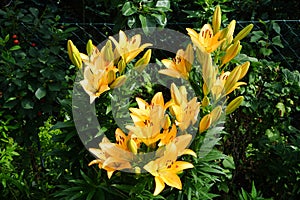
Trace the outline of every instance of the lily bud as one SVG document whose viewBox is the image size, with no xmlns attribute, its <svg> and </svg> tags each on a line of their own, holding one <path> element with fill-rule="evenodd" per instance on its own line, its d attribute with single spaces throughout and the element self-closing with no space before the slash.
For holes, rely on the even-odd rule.
<svg viewBox="0 0 300 200">
<path fill-rule="evenodd" d="M 242 29 L 236 36 L 233 41 L 234 42 L 239 41 L 237 40 L 241 40 L 249 34 L 252 29 L 254 25 L 253 24 L 249 24 L 249 25 Z"/>
<path fill-rule="evenodd" d="M 201 106 L 204 107 L 208 106 L 209 104 L 210 106 L 210 101 L 208 97 L 206 96 L 204 96 L 204 98 L 202 100 Z"/>
<path fill-rule="evenodd" d="M 209 94 L 210 91 L 206 84 L 204 82 L 203 87 L 203 92 L 205 96 Z"/>
<path fill-rule="evenodd" d="M 109 87 L 113 89 L 116 88 L 117 88 L 124 84 L 126 80 L 126 76 L 125 75 L 121 75 L 123 76 L 120 76 L 114 80 L 110 86 Z"/>
<path fill-rule="evenodd" d="M 221 24 L 221 9 L 219 5 L 218 6 L 217 5 L 213 15 L 212 23 L 214 34 L 215 34 L 219 31 Z"/>
<path fill-rule="evenodd" d="M 80 69 L 82 68 L 82 60 L 80 56 L 80 54 L 77 48 L 73 43 L 71 40 L 68 40 L 67 46 L 68 52 L 69 57 L 72 63 Z"/>
<path fill-rule="evenodd" d="M 222 63 L 221 66 L 222 66 L 230 61 L 238 54 L 241 49 L 240 41 L 236 41 L 235 43 L 230 45 L 226 50 L 226 51 L 225 55 L 221 58 Z"/>
<path fill-rule="evenodd" d="M 88 56 L 92 56 L 91 55 L 93 52 L 94 46 L 91 39 L 89 40 L 88 41 L 88 42 L 86 46 L 86 49 Z"/>
<path fill-rule="evenodd" d="M 145 53 L 142 58 L 141 58 L 136 62 L 134 67 L 135 67 L 136 70 L 140 72 L 143 71 L 149 62 L 151 57 L 152 50 L 150 49 L 148 49 Z"/>
<path fill-rule="evenodd" d="M 193 48 L 191 44 L 189 44 L 186 49 L 185 52 L 185 63 L 186 71 L 189 72 L 190 72 L 194 61 L 194 52 Z"/>
<path fill-rule="evenodd" d="M 233 112 L 240 106 L 244 99 L 244 97 L 243 96 L 239 96 L 237 97 L 229 103 L 227 107 L 226 108 L 225 112 L 226 114 L 227 115 Z"/>
<path fill-rule="evenodd" d="M 116 77 L 116 73 L 112 70 L 110 70 L 109 72 L 108 70 L 107 77 L 108 84 L 111 84 L 114 80 L 115 82 Z"/>
<path fill-rule="evenodd" d="M 212 115 L 208 114 L 204 116 L 201 120 L 199 124 L 199 133 L 202 133 L 203 132 L 209 128 L 211 124 L 211 116 Z"/>
<path fill-rule="evenodd" d="M 135 154 L 137 154 L 138 150 L 137 144 L 136 143 L 133 139 L 129 139 L 127 143 L 127 146 L 130 151 Z"/>
<path fill-rule="evenodd" d="M 212 123 L 213 123 L 219 120 L 220 117 L 222 113 L 222 108 L 219 104 L 219 106 L 215 107 L 210 114 L 212 119 Z"/>
<path fill-rule="evenodd" d="M 230 93 L 229 92 L 235 85 L 239 79 L 241 72 L 241 66 L 236 66 L 229 75 L 225 83 L 224 87 L 226 95 Z"/>
<path fill-rule="evenodd" d="M 125 59 L 121 59 L 118 63 L 117 67 L 118 66 L 119 73 L 122 74 L 125 69 L 126 65 L 125 61 L 123 60 Z"/>
<path fill-rule="evenodd" d="M 108 40 L 105 46 L 102 48 L 101 53 L 103 53 L 104 57 L 104 59 L 108 62 L 110 62 L 114 60 L 114 53 L 112 49 L 112 44 L 110 40 Z"/>
<path fill-rule="evenodd" d="M 214 84 L 215 77 L 214 73 L 215 71 L 212 63 L 212 59 L 210 54 L 206 54 L 204 64 L 203 62 L 202 69 L 202 74 L 204 81 L 204 82 L 206 85 L 209 91 L 211 89 L 213 82 Z"/>
<path fill-rule="evenodd" d="M 171 124 L 171 121 L 169 115 L 165 115 L 165 117 L 163 125 L 163 129 L 165 130 L 169 128 Z"/>
<path fill-rule="evenodd" d="M 181 105 L 182 100 L 181 95 L 178 89 L 174 83 L 172 83 L 171 86 L 171 98 L 174 99 L 175 103 L 175 104 L 180 105 Z"/>
<path fill-rule="evenodd" d="M 239 79 L 239 80 L 243 78 L 247 73 L 250 65 L 250 62 L 248 61 L 244 63 L 241 65 L 241 73 Z"/>
</svg>

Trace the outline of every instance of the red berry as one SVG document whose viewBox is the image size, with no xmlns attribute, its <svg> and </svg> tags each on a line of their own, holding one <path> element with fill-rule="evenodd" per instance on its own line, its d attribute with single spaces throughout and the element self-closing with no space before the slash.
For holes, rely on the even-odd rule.
<svg viewBox="0 0 300 200">
<path fill-rule="evenodd" d="M 17 39 L 18 36 L 15 34 L 11 37 L 14 39 Z"/>
<path fill-rule="evenodd" d="M 31 46 L 34 47 L 36 46 L 36 43 L 31 43 Z"/>
<path fill-rule="evenodd" d="M 18 41 L 17 39 L 12 42 L 16 45 L 20 44 L 19 43 L 19 39 Z"/>
<path fill-rule="evenodd" d="M 37 115 L 40 116 L 42 115 L 42 112 L 40 111 L 38 111 Z"/>
</svg>

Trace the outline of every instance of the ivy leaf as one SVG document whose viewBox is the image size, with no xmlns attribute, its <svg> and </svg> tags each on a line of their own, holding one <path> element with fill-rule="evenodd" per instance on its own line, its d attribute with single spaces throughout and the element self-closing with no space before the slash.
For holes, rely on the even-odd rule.
<svg viewBox="0 0 300 200">
<path fill-rule="evenodd" d="M 281 29 L 279 25 L 276 23 L 271 24 L 273 25 L 273 29 L 276 33 L 280 34 Z"/>
<path fill-rule="evenodd" d="M 150 27 L 155 27 L 155 23 L 156 24 L 154 19 L 152 18 L 147 17 L 143 15 L 139 15 L 140 23 L 141 21 L 142 28 L 145 33 L 145 34 L 149 34 L 151 31 Z"/>
<path fill-rule="evenodd" d="M 274 36 L 276 37 L 272 38 L 272 44 L 278 46 L 282 48 L 284 48 L 284 46 L 283 46 L 281 41 L 280 36 Z"/>
<path fill-rule="evenodd" d="M 39 100 L 44 97 L 46 96 L 46 92 L 45 88 L 41 87 L 37 89 L 35 93 L 35 95 Z"/>
<path fill-rule="evenodd" d="M 22 107 L 25 109 L 33 109 L 34 104 L 35 103 L 27 99 L 23 99 L 21 103 Z"/>
<path fill-rule="evenodd" d="M 137 12 L 137 8 L 133 5 L 132 4 L 131 2 L 126 2 L 123 6 L 121 10 L 123 15 L 126 16 L 130 16 L 136 13 Z"/>
</svg>

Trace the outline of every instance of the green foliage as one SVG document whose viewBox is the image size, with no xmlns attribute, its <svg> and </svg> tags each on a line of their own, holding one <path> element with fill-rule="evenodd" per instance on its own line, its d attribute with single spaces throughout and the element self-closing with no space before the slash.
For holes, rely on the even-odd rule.
<svg viewBox="0 0 300 200">
<path fill-rule="evenodd" d="M 281 47 L 280 37 L 278 35 L 280 29 L 277 24 L 270 22 L 269 26 L 273 32 L 254 31 L 249 41 L 260 44 L 259 49 L 252 45 L 250 48 L 244 45 L 246 51 L 250 51 L 252 57 L 247 57 L 241 54 L 236 60 L 251 60 L 251 65 L 249 75 L 247 75 L 248 85 L 240 90 L 240 94 L 244 95 L 245 101 L 239 111 L 231 115 L 229 119 L 232 123 L 226 123 L 226 131 L 229 133 L 227 141 L 225 138 L 225 152 L 233 152 L 234 160 L 237 166 L 233 174 L 233 180 L 236 188 L 245 187 L 249 188 L 250 180 L 254 180 L 257 186 L 265 197 L 271 196 L 277 199 L 288 199 L 293 198 L 299 195 L 299 132 L 299 96 L 300 92 L 299 81 L 299 71 L 293 71 L 283 68 L 280 63 L 263 59 L 267 56 L 272 58 L 272 49 L 276 46 Z M 249 196 L 242 195 L 244 199 Z M 256 57 L 260 59 L 252 59 Z"/>
<path fill-rule="evenodd" d="M 272 200 L 272 198 L 264 198 L 262 197 L 260 192 L 259 191 L 257 192 L 254 182 L 253 180 L 252 185 L 251 193 L 247 193 L 242 187 L 241 192 L 238 193 L 239 197 L 239 200 Z"/>
</svg>

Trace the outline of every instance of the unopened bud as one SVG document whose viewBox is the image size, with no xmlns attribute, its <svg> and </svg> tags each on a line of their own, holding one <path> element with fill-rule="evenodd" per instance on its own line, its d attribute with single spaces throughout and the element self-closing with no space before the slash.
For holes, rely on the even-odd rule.
<svg viewBox="0 0 300 200">
<path fill-rule="evenodd" d="M 89 40 L 88 41 L 88 42 L 86 46 L 86 49 L 88 56 L 92 56 L 91 55 L 93 52 L 94 46 L 91 39 Z"/>
<path fill-rule="evenodd" d="M 208 114 L 204 116 L 201 120 L 199 124 L 199 133 L 202 133 L 203 132 L 209 128 L 211 124 L 211 116 L 212 115 Z"/>
<path fill-rule="evenodd" d="M 115 82 L 116 76 L 116 72 L 115 74 L 114 70 L 110 70 L 109 72 L 108 70 L 107 76 L 107 80 L 108 84 L 111 84 L 114 80 Z"/>
<path fill-rule="evenodd" d="M 135 66 L 134 66 L 136 70 L 140 72 L 143 71 L 149 62 L 151 57 L 151 53 L 152 53 L 151 49 L 148 49 L 145 53 L 142 58 L 141 58 L 136 62 Z"/>
<path fill-rule="evenodd" d="M 109 87 L 113 89 L 116 88 L 117 88 L 124 84 L 126 80 L 126 76 L 125 75 L 121 75 L 123 76 L 120 76 L 114 80 L 110 86 Z"/>
<path fill-rule="evenodd" d="M 78 50 L 71 40 L 68 40 L 67 46 L 68 52 L 69 57 L 72 63 L 80 69 L 82 68 L 82 60 L 80 56 L 80 54 Z"/>
<path fill-rule="evenodd" d="M 215 34 L 219 31 L 221 24 L 221 9 L 219 5 L 218 6 L 217 5 L 213 15 L 212 23 L 214 34 Z"/>
<path fill-rule="evenodd" d="M 112 45 L 111 40 L 108 40 L 105 46 L 102 48 L 101 52 L 102 54 L 103 52 L 104 58 L 107 62 L 112 62 L 114 59 L 114 53 L 112 49 Z"/>
<path fill-rule="evenodd" d="M 127 146 L 130 151 L 135 154 L 137 154 L 138 150 L 137 151 L 138 148 L 136 143 L 133 139 L 129 139 L 127 143 Z"/>
<path fill-rule="evenodd" d="M 228 106 L 227 106 L 225 111 L 227 115 L 233 112 L 240 106 L 244 99 L 244 97 L 243 96 L 239 96 L 237 97 L 228 104 Z"/>
<path fill-rule="evenodd" d="M 219 104 L 219 106 L 215 107 L 210 114 L 212 119 L 212 123 L 213 123 L 219 120 L 220 117 L 222 113 L 222 108 Z"/>
<path fill-rule="evenodd" d="M 249 24 L 249 25 L 242 29 L 236 36 L 233 41 L 234 42 L 238 41 L 238 40 L 240 41 L 241 40 L 249 34 L 252 29 L 254 25 L 253 24 Z"/>
<path fill-rule="evenodd" d="M 224 87 L 226 95 L 227 94 L 229 94 L 229 92 L 234 86 L 237 82 L 239 79 L 241 72 L 241 66 L 236 66 L 229 75 L 226 81 Z"/>
<path fill-rule="evenodd" d="M 243 78 L 247 73 L 250 65 L 250 62 L 248 61 L 244 63 L 241 65 L 241 73 L 239 79 L 239 80 Z"/>
<path fill-rule="evenodd" d="M 226 50 L 226 51 L 225 55 L 221 58 L 222 62 L 221 66 L 222 66 L 230 61 L 238 54 L 241 49 L 240 41 L 236 41 L 235 43 L 230 45 Z"/>
<path fill-rule="evenodd" d="M 206 96 L 204 96 L 204 98 L 202 100 L 201 106 L 204 107 L 208 106 L 209 104 L 210 106 L 210 101 L 208 97 Z"/>
<path fill-rule="evenodd" d="M 120 74 L 122 74 L 124 72 L 126 65 L 125 61 L 123 60 L 125 59 L 121 59 L 118 63 L 118 69 Z"/>
</svg>

